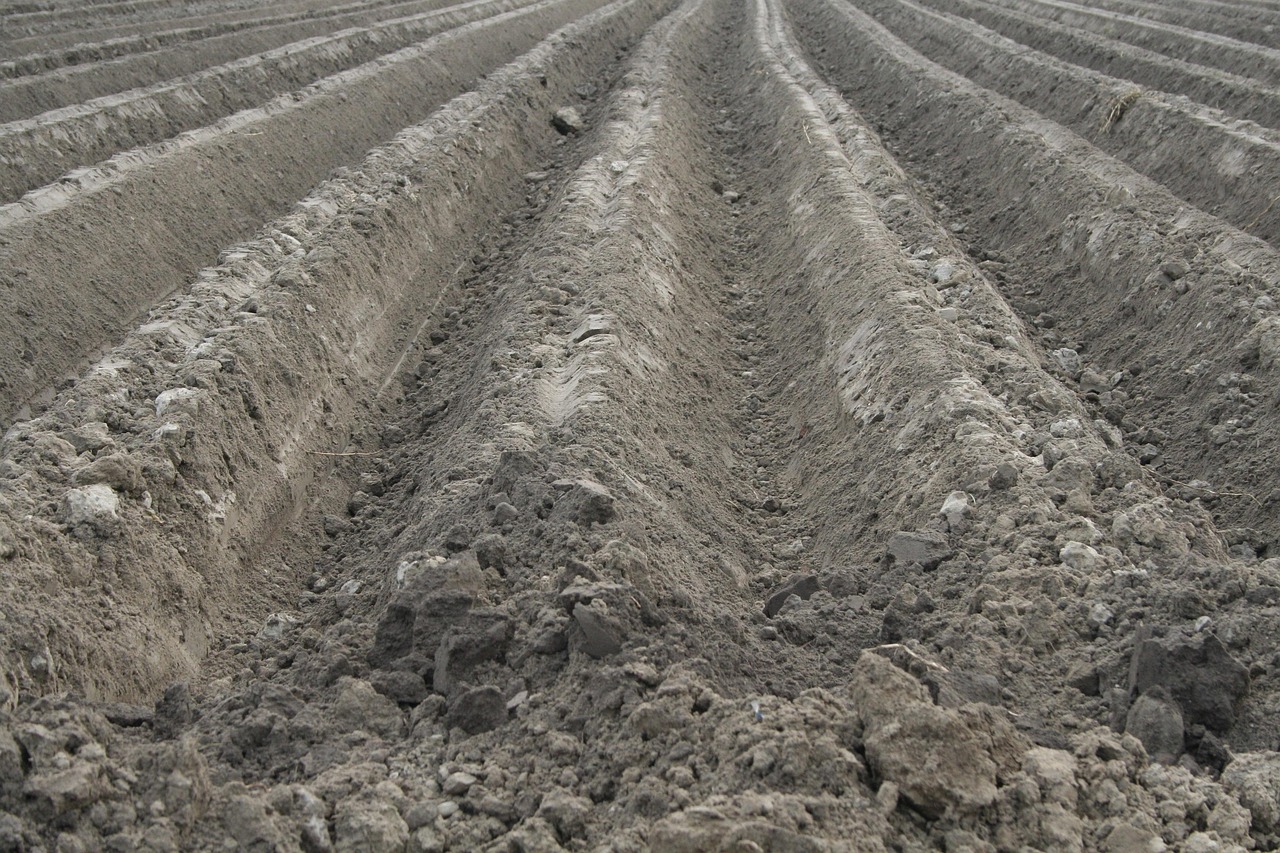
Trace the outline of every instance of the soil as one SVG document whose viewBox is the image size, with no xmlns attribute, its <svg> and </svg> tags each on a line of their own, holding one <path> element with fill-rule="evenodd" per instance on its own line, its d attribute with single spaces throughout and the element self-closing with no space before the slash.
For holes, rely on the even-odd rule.
<svg viewBox="0 0 1280 853">
<path fill-rule="evenodd" d="M 296 3 L 272 11 L 269 27 L 297 38 L 266 53 L 245 38 L 236 57 L 180 80 L 158 65 L 104 102 L 70 103 L 29 123 L 86 122 L 25 153 L 33 176 L 81 166 L 0 209 L 0 785 L 0 851 L 278 850 L 283 851 L 1236 851 L 1280 848 L 1280 493 L 1275 472 L 1280 260 L 1266 198 L 1240 198 L 1273 147 L 1266 111 L 1266 39 L 1232 41 L 1223 2 L 1180 0 L 1138 21 L 1139 1 L 992 3 L 976 23 L 903 0 L 550 0 L 415 9 L 392 27 L 391 5 Z M 116 62 L 156 35 L 196 45 L 269 26 L 254 3 L 7 3 L 4 87 L 55 68 Z M 1006 40 L 1075 27 L 1075 17 L 1117 25 L 1075 32 L 1071 53 Z M 63 35 L 98 27 L 110 35 L 70 63 Z M 1159 31 L 1171 71 L 1120 39 Z M 1200 66 L 1202 45 L 1230 43 L 1231 76 Z M 1144 69 L 1140 99 L 1109 98 L 1128 66 Z M 259 75 L 235 100 L 200 95 L 240 74 Z M 371 17 L 334 38 L 365 53 L 313 48 L 357 12 Z M 1212 105 L 1189 99 L 1215 79 L 1230 84 Z"/>
</svg>

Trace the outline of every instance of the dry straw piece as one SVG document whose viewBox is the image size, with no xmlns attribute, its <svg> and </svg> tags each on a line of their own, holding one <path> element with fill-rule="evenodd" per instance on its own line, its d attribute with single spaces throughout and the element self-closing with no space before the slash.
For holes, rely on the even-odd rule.
<svg viewBox="0 0 1280 853">
<path fill-rule="evenodd" d="M 1116 96 L 1111 102 L 1107 117 L 1101 129 L 1102 133 L 1109 133 L 1111 129 L 1141 97 L 1143 93 L 1140 88 L 1134 87 Z"/>
</svg>

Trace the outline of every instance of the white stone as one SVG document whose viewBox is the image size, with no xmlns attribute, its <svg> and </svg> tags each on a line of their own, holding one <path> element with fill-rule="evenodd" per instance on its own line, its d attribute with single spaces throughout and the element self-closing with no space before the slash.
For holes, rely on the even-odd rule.
<svg viewBox="0 0 1280 853">
<path fill-rule="evenodd" d="M 1097 568 L 1103 561 L 1101 554 L 1088 544 L 1073 541 L 1067 543 L 1060 549 L 1059 556 L 1060 560 L 1068 566 L 1079 571 L 1091 571 Z"/>
<path fill-rule="evenodd" d="M 112 488 L 104 484 L 95 484 L 71 490 L 64 497 L 63 518 L 67 524 L 79 531 L 87 529 L 101 533 L 109 533 L 121 522 L 118 514 L 119 504 L 119 497 Z"/>
<path fill-rule="evenodd" d="M 291 628 L 300 623 L 300 619 L 288 613 L 272 613 L 266 618 L 265 623 L 258 636 L 263 639 L 280 639 Z"/>
<path fill-rule="evenodd" d="M 1062 348 L 1049 353 L 1053 359 L 1063 371 L 1073 378 L 1077 377 L 1080 373 L 1082 369 L 1082 365 L 1081 360 L 1077 351 L 1070 348 Z"/>
<path fill-rule="evenodd" d="M 972 513 L 972 501 L 970 495 L 963 491 L 953 491 L 947 496 L 942 505 L 940 513 L 947 521 L 949 528 L 956 529 L 965 518 Z"/>
<path fill-rule="evenodd" d="M 158 417 L 163 417 L 170 412 L 180 412 L 195 413 L 197 401 L 203 394 L 200 390 L 188 388 L 176 388 L 167 390 L 159 394 L 156 399 L 156 412 Z"/>
<path fill-rule="evenodd" d="M 1076 438 L 1084 435 L 1084 429 L 1078 418 L 1067 418 L 1053 423 L 1050 427 L 1050 434 L 1056 438 Z"/>
<path fill-rule="evenodd" d="M 1099 602 L 1092 606 L 1088 615 L 1087 620 L 1092 627 L 1097 628 L 1109 624 L 1114 618 L 1114 611 L 1103 603 Z"/>
</svg>

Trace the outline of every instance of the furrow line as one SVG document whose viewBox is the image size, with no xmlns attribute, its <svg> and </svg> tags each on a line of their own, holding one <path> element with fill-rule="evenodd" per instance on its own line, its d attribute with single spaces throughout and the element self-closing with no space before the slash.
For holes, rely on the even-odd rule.
<svg viewBox="0 0 1280 853">
<path fill-rule="evenodd" d="M 591 9 L 598 0 L 552 0 L 463 26 L 220 121 L 153 146 L 125 152 L 0 209 L 0 420 L 7 421 L 69 371 L 78 372 L 96 348 L 113 343 L 154 301 L 184 289 L 199 267 L 215 262 L 218 249 L 252 232 L 258 224 L 280 214 L 335 168 L 346 165 L 469 86 L 475 78 L 536 43 L 541 35 Z"/>
<path fill-rule="evenodd" d="M 85 617 L 96 622 L 110 615 L 115 631 L 87 631 L 51 620 L 6 636 L 9 672 L 27 671 L 32 643 L 49 646 L 59 674 L 92 695 L 139 696 L 193 673 L 210 644 L 247 615 L 261 619 L 277 584 L 296 585 L 271 544 L 301 512 L 315 478 L 343 448 L 356 410 L 375 405 L 376 395 L 424 319 L 438 310 L 439 295 L 479 247 L 475 238 L 519 202 L 526 185 L 520 176 L 542 162 L 559 138 L 547 118 L 585 82 L 607 77 L 610 64 L 657 18 L 661 4 L 626 0 L 586 14 L 383 148 L 375 149 L 353 173 L 324 183 L 292 213 L 225 253 L 221 265 L 203 272 L 190 292 L 154 310 L 148 321 L 96 364 L 41 417 L 10 427 L 2 445 L 6 466 L 27 468 L 42 448 L 70 453 L 35 477 L 8 484 L 0 510 L 21 551 L 6 567 L 6 601 L 19 602 L 37 587 L 61 596 L 83 596 L 108 584 Z M 95 488 L 115 495 L 111 510 L 83 529 L 55 526 L 60 507 Z M 89 442 L 124 479 L 86 471 L 93 454 L 81 457 L 58 435 L 99 437 Z M 131 570 L 137 554 L 162 555 L 170 570 L 161 578 Z M 154 655 L 136 653 L 149 633 Z"/>
<path fill-rule="evenodd" d="M 1062 682 L 1082 649 L 1049 638 L 1075 635 L 1085 613 L 1072 605 L 1076 589 L 1103 590 L 1156 554 L 1123 532 L 1130 515 L 1153 513 L 1170 529 L 1188 525 L 1202 533 L 1195 546 L 1160 554 L 1184 572 L 1225 559 L 1208 515 L 1197 508 L 1169 507 L 1136 462 L 1123 453 L 1109 425 L 1092 418 L 1084 401 L 1040 367 L 1040 352 L 984 271 L 916 196 L 910 181 L 843 98 L 814 75 L 791 45 L 779 9 L 762 3 L 760 40 L 771 47 L 777 83 L 763 91 L 757 104 L 790 102 L 781 149 L 814 152 L 788 159 L 797 173 L 781 187 L 790 226 L 762 248 L 776 259 L 774 301 L 766 307 L 781 340 L 798 326 L 791 314 L 815 317 L 821 328 L 813 354 L 792 356 L 807 367 L 787 378 L 785 408 L 810 427 L 786 466 L 801 483 L 802 504 L 814 514 L 813 558 L 820 567 L 855 566 L 846 584 L 863 602 L 852 614 L 828 611 L 839 641 L 917 644 L 953 672 L 993 678 L 1004 694 L 983 700 L 1011 708 L 1018 727 L 1035 739 L 1065 736 L 1059 720 L 1073 714 L 1105 721 L 1108 709 L 1082 694 L 1054 696 L 1054 707 L 1045 706 L 1046 685 Z M 1002 608 L 1036 612 L 1034 632 L 1013 629 Z M 990 667 L 993 645 L 1023 665 L 1016 676 Z M 1053 544 L 1018 548 L 1018 541 Z M 842 647 L 846 659 L 860 649 Z M 987 549 L 1002 542 L 999 557 Z"/>
<path fill-rule="evenodd" d="M 1202 209 L 1276 245 L 1280 242 L 1280 211 L 1256 187 L 1280 185 L 1280 132 L 1235 119 L 1177 96 L 1149 90 L 1059 60 L 1021 45 L 961 18 L 927 9 L 907 0 L 858 0 L 859 5 L 918 51 L 964 77 L 1016 101 L 1071 130 Z"/>
<path fill-rule="evenodd" d="M 365 28 L 386 19 L 382 13 L 391 11 L 388 7 L 377 14 L 358 13 L 324 21 L 322 26 L 290 23 L 212 37 L 104 61 L 54 69 L 40 74 L 0 82 L 0 120 L 10 121 L 33 117 L 42 113 L 166 81 L 287 45 L 304 38 L 329 36 L 344 28 Z M 402 18 L 438 10 L 449 5 L 439 0 L 415 0 L 396 9 Z"/>
<path fill-rule="evenodd" d="M 1021 43 L 1069 62 L 1158 90 L 1177 93 L 1240 118 L 1251 120 L 1272 128 L 1280 127 L 1280 90 L 1254 80 L 1207 66 L 1188 62 L 1082 29 L 1062 24 L 983 0 L 956 0 L 953 4 L 931 0 L 931 6 L 940 11 L 952 11 Z"/>
<path fill-rule="evenodd" d="M 1272 547 L 1278 532 L 1271 486 L 1239 451 L 1246 444 L 1269 448 L 1279 437 L 1259 418 L 1257 383 L 1267 384 L 1277 367 L 1266 340 L 1275 324 L 1274 284 L 1280 264 L 1274 248 L 1179 202 L 1164 190 L 1053 123 L 924 59 L 870 18 L 845 4 L 797 3 L 799 27 L 824 76 L 911 159 L 914 174 L 947 195 L 954 205 L 955 226 L 977 256 L 990 261 L 1012 306 L 1041 331 L 1041 339 L 1099 416 L 1119 427 L 1131 452 L 1157 464 L 1151 475 L 1174 499 L 1205 499 L 1224 528 L 1257 527 L 1243 536 L 1260 552 Z M 834 51 L 837 36 L 858 47 L 852 53 Z M 1227 317 L 1225 327 L 1204 317 Z"/>
<path fill-rule="evenodd" d="M 247 30 L 260 30 L 293 25 L 293 39 L 332 32 L 342 28 L 387 18 L 405 16 L 405 8 L 421 4 L 414 0 L 364 0 L 344 5 L 248 18 L 222 23 L 175 26 L 176 22 L 161 23 L 154 28 L 130 27 L 121 35 L 111 35 L 112 28 L 95 27 L 91 34 L 68 33 L 57 39 L 48 37 L 9 40 L 0 49 L 0 77 L 14 78 L 43 73 L 63 67 L 106 61 L 137 53 L 144 53 L 179 44 L 192 51 L 200 41 L 241 32 L 245 39 L 251 38 Z M 258 40 L 267 33 L 259 31 L 251 36 Z M 259 42 L 258 51 L 273 46 Z"/>
<path fill-rule="evenodd" d="M 395 52 L 451 28 L 527 5 L 532 0 L 474 0 L 442 10 L 299 42 L 175 80 L 65 108 L 30 119 L 0 125 L 0 203 L 13 201 L 63 174 L 98 162 L 120 151 L 144 146 L 211 123 L 221 117 L 266 103 L 282 93 Z"/>
<path fill-rule="evenodd" d="M 13 31 L 33 33 L 58 32 L 68 29 L 89 29 L 95 26 L 110 26 L 112 22 L 132 18 L 131 24 L 150 21 L 179 19 L 196 16 L 244 15 L 246 10 L 258 11 L 257 4 L 241 2 L 176 3 L 166 0 L 128 0 L 128 2 L 94 4 L 49 10 L 15 13 L 9 17 L 8 22 Z M 314 6 L 316 0 L 301 0 L 301 5 Z"/>
<path fill-rule="evenodd" d="M 1280 46 L 1280 34 L 1276 31 L 1280 22 L 1280 14 L 1273 10 L 1225 4 L 1208 0 L 1186 0 L 1173 4 L 1158 3 L 1147 0 L 1088 0 L 1087 4 L 1090 8 L 1104 10 L 1171 24 L 1189 29 L 1213 33 L 1242 41 L 1260 44 L 1274 48 Z"/>
<path fill-rule="evenodd" d="M 1092 8 L 1062 0 L 999 0 L 1004 5 L 1016 10 L 1031 12 L 1053 21 L 1124 41 L 1181 60 L 1198 63 L 1255 79 L 1272 86 L 1280 84 L 1280 51 L 1270 48 L 1186 28 Z"/>
</svg>

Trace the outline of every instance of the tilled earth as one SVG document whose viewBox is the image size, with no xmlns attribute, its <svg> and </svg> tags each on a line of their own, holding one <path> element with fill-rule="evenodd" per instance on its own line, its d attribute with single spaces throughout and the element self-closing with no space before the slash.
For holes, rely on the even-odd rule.
<svg viewBox="0 0 1280 853">
<path fill-rule="evenodd" d="M 0 508 L 0 851 L 530 851 L 1236 851 L 1280 848 L 1280 151 L 1280 3 L 1256 0 L 471 0 L 6 2 L 0 12 Z"/>
</svg>

